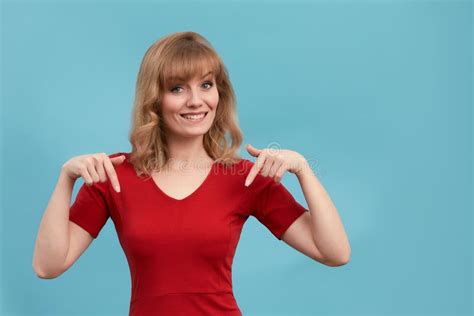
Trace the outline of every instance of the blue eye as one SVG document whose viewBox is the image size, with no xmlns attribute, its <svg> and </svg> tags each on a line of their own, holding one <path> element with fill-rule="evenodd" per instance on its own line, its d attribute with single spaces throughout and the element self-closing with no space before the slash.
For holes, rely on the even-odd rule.
<svg viewBox="0 0 474 316">
<path fill-rule="evenodd" d="M 208 81 L 204 83 L 205 84 L 203 85 L 208 84 L 210 85 L 209 89 L 213 86 L 213 82 L 209 81 Z"/>
<path fill-rule="evenodd" d="M 209 88 L 206 89 L 208 90 L 213 86 L 213 82 L 211 81 L 207 81 L 203 83 L 203 87 L 205 85 L 209 85 Z M 178 85 L 169 90 L 172 92 L 173 92 L 177 89 L 182 89 L 182 87 Z"/>
<path fill-rule="evenodd" d="M 181 87 L 177 86 L 173 88 L 169 91 L 174 92 L 174 90 L 179 88 L 182 89 Z"/>
</svg>

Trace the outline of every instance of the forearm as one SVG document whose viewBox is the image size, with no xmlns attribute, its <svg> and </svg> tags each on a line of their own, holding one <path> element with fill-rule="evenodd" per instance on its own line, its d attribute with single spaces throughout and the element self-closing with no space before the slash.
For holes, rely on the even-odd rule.
<svg viewBox="0 0 474 316">
<path fill-rule="evenodd" d="M 70 179 L 61 169 L 58 181 L 50 199 L 41 221 L 38 232 L 35 244 L 35 248 L 33 258 L 33 267 L 37 274 L 41 276 L 49 276 L 57 274 L 60 270 L 66 258 L 69 245 L 69 211 L 72 193 L 75 180 Z"/>
<path fill-rule="evenodd" d="M 331 262 L 338 263 L 343 263 L 348 261 L 350 256 L 350 245 L 342 223 L 337 210 L 330 197 L 312 170 L 309 164 L 305 161 L 301 170 L 296 175 L 300 184 L 310 211 L 312 226 L 313 239 L 317 247 L 326 259 Z"/>
</svg>

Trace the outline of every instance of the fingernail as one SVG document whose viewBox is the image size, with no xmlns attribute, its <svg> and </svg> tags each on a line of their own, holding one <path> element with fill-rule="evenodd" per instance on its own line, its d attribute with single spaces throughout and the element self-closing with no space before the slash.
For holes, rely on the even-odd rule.
<svg viewBox="0 0 474 316">
<path fill-rule="evenodd" d="M 250 184 L 248 182 L 250 181 L 246 180 L 245 182 L 245 186 L 248 186 Z"/>
<path fill-rule="evenodd" d="M 119 186 L 115 186 L 115 190 L 119 193 L 120 191 L 120 187 Z"/>
</svg>

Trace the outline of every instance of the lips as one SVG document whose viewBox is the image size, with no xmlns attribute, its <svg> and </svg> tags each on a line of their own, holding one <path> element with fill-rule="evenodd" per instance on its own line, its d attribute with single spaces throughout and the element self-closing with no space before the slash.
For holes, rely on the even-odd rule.
<svg viewBox="0 0 474 316">
<path fill-rule="evenodd" d="M 184 117 L 186 115 L 199 115 L 204 113 L 206 114 L 209 112 L 202 111 L 200 112 L 195 112 L 183 113 L 179 114 Z"/>
</svg>

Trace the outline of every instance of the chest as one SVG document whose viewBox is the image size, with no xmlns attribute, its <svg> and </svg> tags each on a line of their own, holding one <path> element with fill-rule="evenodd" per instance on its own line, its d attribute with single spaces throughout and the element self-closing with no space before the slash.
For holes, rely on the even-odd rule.
<svg viewBox="0 0 474 316">
<path fill-rule="evenodd" d="M 117 209 L 113 213 L 113 217 L 121 244 L 128 255 L 134 257 L 148 258 L 161 254 L 172 254 L 178 257 L 177 250 L 180 255 L 198 256 L 207 260 L 214 258 L 223 258 L 228 250 L 232 250 L 234 232 L 239 232 L 247 216 L 248 211 L 243 202 L 245 195 L 243 181 L 234 181 L 234 175 L 221 173 L 207 169 L 200 172 L 186 173 L 157 173 L 146 179 L 140 179 L 136 177 L 130 177 L 119 194 L 113 195 L 118 199 L 114 203 Z"/>
<path fill-rule="evenodd" d="M 192 194 L 202 185 L 203 185 L 209 173 L 209 169 L 199 169 L 201 170 L 186 171 L 182 172 L 170 171 L 161 172 L 152 174 L 152 182 L 160 191 L 169 197 L 176 200 L 182 200 Z"/>
</svg>

